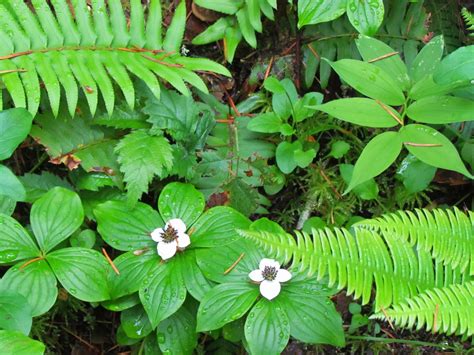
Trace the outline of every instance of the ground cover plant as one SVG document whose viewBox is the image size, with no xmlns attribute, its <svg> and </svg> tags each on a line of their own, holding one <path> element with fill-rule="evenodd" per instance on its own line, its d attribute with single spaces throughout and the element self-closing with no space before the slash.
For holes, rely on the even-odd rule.
<svg viewBox="0 0 474 355">
<path fill-rule="evenodd" d="M 472 181 L 474 177 L 474 81 L 473 6 L 469 1 L 321 0 L 211 0 L 3 0 L 0 4 L 0 343 L 1 354 L 237 354 L 411 352 L 430 353 L 437 351 L 474 352 L 474 222 Z"/>
</svg>

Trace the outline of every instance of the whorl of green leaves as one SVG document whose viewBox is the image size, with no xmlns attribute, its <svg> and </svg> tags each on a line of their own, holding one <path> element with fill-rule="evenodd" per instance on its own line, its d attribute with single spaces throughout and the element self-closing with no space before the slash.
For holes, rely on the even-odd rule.
<svg viewBox="0 0 474 355">
<path fill-rule="evenodd" d="M 462 272 L 466 271 L 470 275 L 474 275 L 474 214 L 470 210 L 467 215 L 456 208 L 444 210 L 442 209 L 436 209 L 431 211 L 424 209 L 418 209 L 413 212 L 409 211 L 400 211 L 396 213 L 387 214 L 375 219 L 362 221 L 355 225 L 355 228 L 359 228 L 370 229 L 376 231 L 382 231 L 392 236 L 397 239 L 402 239 L 409 242 L 411 246 L 416 244 L 417 248 L 431 253 L 436 260 L 450 265 L 454 268 L 459 268 Z"/>
<path fill-rule="evenodd" d="M 469 282 L 464 284 L 454 284 L 447 287 L 431 289 L 392 307 L 384 312 L 375 314 L 370 318 L 386 320 L 388 318 L 393 324 L 401 327 L 412 328 L 419 330 L 425 326 L 427 331 L 440 332 L 448 334 L 462 334 L 468 336 L 474 335 L 474 291 L 474 282 Z"/>
<path fill-rule="evenodd" d="M 53 113 L 57 116 L 63 87 L 70 115 L 74 115 L 78 100 L 79 86 L 83 91 L 93 115 L 98 105 L 98 95 L 100 91 L 107 110 L 111 115 L 116 96 L 112 82 L 117 84 L 129 106 L 134 107 L 135 93 L 130 74 L 143 80 L 156 97 L 160 95 L 159 77 L 184 94 L 190 94 L 185 82 L 203 91 L 207 91 L 205 84 L 194 71 L 212 71 L 226 75 L 231 75 L 224 67 L 207 59 L 181 57 L 180 50 L 186 24 L 186 8 L 184 0 L 176 8 L 174 17 L 163 39 L 162 34 L 161 1 L 151 0 L 145 12 L 140 0 L 130 0 L 130 28 L 120 0 L 96 0 L 92 0 L 90 9 L 86 0 L 51 0 L 51 8 L 46 0 L 32 0 L 33 12 L 23 0 L 3 0 L 0 6 L 0 81 L 10 94 L 16 107 L 27 107 L 32 114 L 36 114 L 40 102 L 42 82 L 46 88 Z"/>
</svg>

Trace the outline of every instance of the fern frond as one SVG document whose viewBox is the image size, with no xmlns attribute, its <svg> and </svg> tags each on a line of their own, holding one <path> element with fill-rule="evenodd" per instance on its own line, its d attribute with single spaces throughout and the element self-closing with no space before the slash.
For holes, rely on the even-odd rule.
<svg viewBox="0 0 474 355">
<path fill-rule="evenodd" d="M 0 3 L 0 72 L 3 83 L 17 107 L 26 107 L 35 115 L 39 106 L 42 82 L 47 92 L 53 113 L 57 115 L 63 88 L 65 94 L 69 112 L 73 116 L 77 105 L 79 92 L 78 87 L 83 91 L 92 114 L 96 112 L 99 91 L 109 114 L 113 111 L 115 101 L 114 82 L 119 86 L 128 104 L 133 107 L 135 100 L 135 93 L 130 74 L 143 80 L 157 98 L 161 92 L 158 78 L 167 82 L 184 94 L 189 94 L 186 82 L 206 92 L 206 86 L 194 71 L 213 71 L 220 74 L 231 75 L 224 67 L 207 59 L 182 57 L 179 53 L 183 37 L 186 15 L 185 1 L 180 2 L 164 39 L 161 33 L 161 4 L 159 0 L 151 0 L 147 10 L 148 15 L 145 22 L 145 11 L 140 0 L 130 0 L 130 29 L 127 28 L 127 21 L 120 0 L 97 0 L 92 0 L 92 10 L 88 9 L 87 0 L 73 0 L 70 9 L 68 0 L 51 0 L 51 8 L 46 0 L 32 0 L 34 12 L 21 0 L 5 0 Z M 0 108 L 2 103 L 0 90 Z"/>
<path fill-rule="evenodd" d="M 317 274 L 319 281 L 327 276 L 330 287 L 335 285 L 338 289 L 347 288 L 347 294 L 353 294 L 355 298 L 362 298 L 362 304 L 368 304 L 374 286 L 376 290 L 375 301 L 376 309 L 386 308 L 393 303 L 397 303 L 424 290 L 465 281 L 465 277 L 459 271 L 444 267 L 440 264 L 434 265 L 430 254 L 421 250 L 416 252 L 408 241 L 394 236 L 389 233 L 379 234 L 373 231 L 364 229 L 357 229 L 354 234 L 343 228 L 337 228 L 333 230 L 327 228 L 323 230 L 313 230 L 312 237 L 308 234 L 303 232 L 296 232 L 296 240 L 289 234 L 276 234 L 264 231 L 240 231 L 241 235 L 251 240 L 269 255 L 285 263 L 292 261 L 292 268 L 297 268 L 301 271 L 307 271 L 309 275 Z"/>
<path fill-rule="evenodd" d="M 462 271 L 468 270 L 470 275 L 474 275 L 474 215 L 470 210 L 467 215 L 456 208 L 444 210 L 442 209 L 437 209 L 430 211 L 426 209 L 418 209 L 413 212 L 407 211 L 400 211 L 396 213 L 388 214 L 375 219 L 362 221 L 356 224 L 355 228 L 365 228 L 377 231 L 382 231 L 390 234 L 399 239 L 408 240 L 411 245 L 416 245 L 420 249 L 432 253 L 433 257 L 439 261 L 450 265 L 454 268 L 458 268 Z"/>
<path fill-rule="evenodd" d="M 467 8 L 462 8 L 461 13 L 462 16 L 466 25 L 466 27 L 467 31 L 471 31 L 470 36 L 474 36 L 474 14 L 470 12 Z"/>
<path fill-rule="evenodd" d="M 448 334 L 461 334 L 469 336 L 474 335 L 474 282 L 470 282 L 463 284 L 454 284 L 447 287 L 431 289 L 419 295 L 393 306 L 382 313 L 374 314 L 371 318 L 376 319 L 389 320 L 394 324 L 401 327 L 411 328 L 416 327 L 417 331 L 425 326 L 427 331 L 440 332 Z"/>
</svg>

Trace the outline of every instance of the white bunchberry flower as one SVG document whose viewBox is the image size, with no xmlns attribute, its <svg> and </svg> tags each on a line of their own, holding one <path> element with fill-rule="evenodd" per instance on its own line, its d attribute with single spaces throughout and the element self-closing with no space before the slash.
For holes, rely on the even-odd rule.
<svg viewBox="0 0 474 355">
<path fill-rule="evenodd" d="M 259 268 L 249 273 L 249 278 L 255 282 L 260 283 L 260 291 L 261 295 L 269 300 L 274 299 L 280 293 L 281 289 L 280 282 L 285 282 L 290 280 L 292 276 L 290 272 L 284 269 L 280 269 L 280 264 L 276 261 L 272 259 L 265 258 L 260 261 Z"/>
<path fill-rule="evenodd" d="M 182 250 L 186 248 L 190 243 L 190 238 L 188 234 L 186 234 L 186 224 L 180 219 L 176 218 L 168 221 L 164 227 L 165 228 L 156 228 L 151 234 L 152 239 L 157 243 L 157 251 L 160 257 L 164 260 L 168 259 L 172 257 L 176 254 L 177 250 Z"/>
</svg>

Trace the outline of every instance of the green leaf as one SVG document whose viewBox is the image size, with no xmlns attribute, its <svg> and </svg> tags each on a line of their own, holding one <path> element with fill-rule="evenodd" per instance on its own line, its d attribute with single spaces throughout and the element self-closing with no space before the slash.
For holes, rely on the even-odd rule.
<svg viewBox="0 0 474 355">
<path fill-rule="evenodd" d="M 236 50 L 242 39 L 242 34 L 239 27 L 230 27 L 226 29 L 224 40 L 225 44 L 224 49 L 225 49 L 224 53 L 226 60 L 230 63 L 232 63 L 236 52 Z"/>
<path fill-rule="evenodd" d="M 251 24 L 249 20 L 249 16 L 247 6 L 246 6 L 242 8 L 236 13 L 238 23 L 243 36 L 245 40 L 252 48 L 256 48 L 257 46 L 255 31 Z"/>
<path fill-rule="evenodd" d="M 71 190 L 73 190 L 72 186 L 65 180 L 62 179 L 58 176 L 44 170 L 41 174 L 30 174 L 28 173 L 20 177 L 19 178 L 23 185 L 26 191 L 26 202 L 33 203 L 51 189 L 58 186 Z"/>
<path fill-rule="evenodd" d="M 182 0 L 179 4 L 174 11 L 172 20 L 167 30 L 163 43 L 163 47 L 165 51 L 179 53 L 184 36 L 185 29 L 186 25 L 187 14 L 186 9 L 186 1 Z"/>
<path fill-rule="evenodd" d="M 28 263 L 18 264 L 10 268 L 3 277 L 1 286 L 11 291 L 17 292 L 25 297 L 31 307 L 31 313 L 33 317 L 46 313 L 55 304 L 58 293 L 56 278 L 50 267 L 48 265 L 45 260 L 38 260 Z"/>
<path fill-rule="evenodd" d="M 436 36 L 429 41 L 421 50 L 415 58 L 410 67 L 410 76 L 415 82 L 419 81 L 423 78 L 434 73 L 437 67 L 440 62 L 444 52 L 444 40 L 443 36 Z"/>
<path fill-rule="evenodd" d="M 346 10 L 346 0 L 335 0 L 331 1 L 319 0 L 298 0 L 298 29 L 306 25 L 314 24 L 331 21 L 341 16 Z"/>
<path fill-rule="evenodd" d="M 122 139 L 116 147 L 120 169 L 124 174 L 124 180 L 126 184 L 129 202 L 134 202 L 140 198 L 144 192 L 148 192 L 148 185 L 155 176 L 162 176 L 164 168 L 171 169 L 173 160 L 172 149 L 166 138 L 162 137 L 150 136 L 144 131 L 134 131 Z"/>
<path fill-rule="evenodd" d="M 164 221 L 169 221 L 170 219 L 177 218 L 181 219 L 186 225 L 189 228 L 203 212 L 205 207 L 205 200 L 203 194 L 194 187 L 194 185 L 175 182 L 165 186 L 161 192 L 158 201 L 158 209 Z"/>
<path fill-rule="evenodd" d="M 26 197 L 26 192 L 21 182 L 18 178 L 10 169 L 5 166 L 0 164 L 0 195 L 8 197 L 15 201 L 24 201 Z"/>
<path fill-rule="evenodd" d="M 316 109 L 314 109 L 314 105 L 320 105 L 323 100 L 323 94 L 315 92 L 305 94 L 302 98 L 297 101 L 293 108 L 294 114 L 294 118 L 296 122 L 300 122 L 310 117 L 315 113 Z"/>
<path fill-rule="evenodd" d="M 441 84 L 450 84 L 456 82 L 464 83 L 467 85 L 472 85 L 471 81 L 474 80 L 474 45 L 470 45 L 459 48 L 445 57 L 435 71 L 433 76 L 436 83 Z"/>
<path fill-rule="evenodd" d="M 358 185 L 378 175 L 384 171 L 393 163 L 400 153 L 402 146 L 402 140 L 401 135 L 397 132 L 385 132 L 378 135 L 369 142 L 362 152 L 355 165 L 351 181 L 345 193 L 347 193 Z"/>
<path fill-rule="evenodd" d="M 407 89 L 410 83 L 410 79 L 407 73 L 407 69 L 399 54 L 393 49 L 382 41 L 366 36 L 361 35 L 356 41 L 357 47 L 364 61 L 371 62 L 385 71 L 395 76 L 400 85 L 403 89 Z"/>
<path fill-rule="evenodd" d="M 274 94 L 283 94 L 285 93 L 285 89 L 281 83 L 277 78 L 273 76 L 269 76 L 264 82 L 264 88 Z"/>
<path fill-rule="evenodd" d="M 45 350 L 45 345 L 39 341 L 31 339 L 20 332 L 8 330 L 0 330 L 0 347 L 4 354 L 27 355 L 40 355 L 44 354 Z"/>
<path fill-rule="evenodd" d="M 197 326 L 197 331 L 207 331 L 220 328 L 224 325 L 240 318 L 250 309 L 259 295 L 259 291 L 258 286 L 250 283 L 242 283 L 226 283 L 216 286 L 205 295 L 198 309 Z"/>
<path fill-rule="evenodd" d="M 432 96 L 423 98 L 408 106 L 406 113 L 412 119 L 419 122 L 434 124 L 446 124 L 450 123 L 474 120 L 474 101 L 452 96 Z"/>
<path fill-rule="evenodd" d="M 16 292 L 2 289 L 0 285 L 0 328 L 5 330 L 18 331 L 26 335 L 28 335 L 31 329 L 32 321 L 32 316 L 31 307 L 25 297 Z"/>
<path fill-rule="evenodd" d="M 133 307 L 125 310 L 121 313 L 120 318 L 121 322 L 121 326 L 126 335 L 130 338 L 140 339 L 145 337 L 150 334 L 153 330 L 151 326 L 150 322 L 144 309 L 141 305 L 137 305 Z"/>
<path fill-rule="evenodd" d="M 184 253 L 180 253 L 174 257 L 181 259 L 180 262 L 182 276 L 188 291 L 196 300 L 200 301 L 208 291 L 212 288 L 214 284 L 206 278 L 198 265 L 196 261 L 196 250 L 189 250 Z"/>
<path fill-rule="evenodd" d="M 19 260 L 39 256 L 40 252 L 36 244 L 26 230 L 14 219 L 8 216 L 0 214 L 0 264 L 13 262 Z"/>
<path fill-rule="evenodd" d="M 153 230 L 163 227 L 165 223 L 157 212 L 148 205 L 142 203 L 138 203 L 132 208 L 126 202 L 120 201 L 108 201 L 94 208 L 94 214 L 98 223 L 98 231 L 107 243 L 116 249 L 125 251 L 156 247 L 156 243 L 152 240 L 150 235 Z"/>
<path fill-rule="evenodd" d="M 240 9 L 244 2 L 244 0 L 237 0 L 233 1 L 223 0 L 195 0 L 195 3 L 199 6 L 219 12 L 231 15 L 236 13 Z"/>
<path fill-rule="evenodd" d="M 345 82 L 361 93 L 373 99 L 382 101 L 385 104 L 398 106 L 404 104 L 405 98 L 400 85 L 390 74 L 374 64 L 364 62 L 351 59 L 344 59 L 330 63 L 332 67 Z"/>
<path fill-rule="evenodd" d="M 46 258 L 56 276 L 64 288 L 73 296 L 83 301 L 92 302 L 99 302 L 109 299 L 109 294 L 107 284 L 107 270 L 111 267 L 100 253 L 94 250 L 83 248 L 75 248 L 71 247 L 62 249 L 49 253 Z"/>
<path fill-rule="evenodd" d="M 458 152 L 453 144 L 442 134 L 436 130 L 428 126 L 416 124 L 412 124 L 404 127 L 400 130 L 400 134 L 405 146 L 409 152 L 425 163 L 432 166 L 444 169 L 456 171 L 472 179 L 473 177 L 466 168 L 460 157 Z"/>
<path fill-rule="evenodd" d="M 283 288 L 277 300 L 288 316 L 290 327 L 290 334 L 296 339 L 305 343 L 322 344 L 328 344 L 340 347 L 345 344 L 341 317 L 326 294 L 313 290 L 309 291 L 306 280 L 300 283 L 305 287 L 298 287 L 297 283 L 291 282 Z"/>
<path fill-rule="evenodd" d="M 251 243 L 242 239 L 227 245 L 223 248 L 215 247 L 217 248 L 200 249 L 196 250 L 196 261 L 206 278 L 219 283 L 236 282 L 246 282 L 250 280 L 248 274 L 252 271 L 258 268 L 259 262 L 265 255 Z M 235 262 L 238 263 L 232 267 Z"/>
<path fill-rule="evenodd" d="M 315 106 L 316 109 L 326 113 L 338 119 L 363 126 L 377 128 L 387 128 L 396 126 L 398 123 L 394 117 L 397 117 L 401 122 L 401 118 L 398 112 L 391 107 L 388 106 L 371 99 L 363 98 L 347 98 L 330 101 L 322 105 Z M 388 111 L 392 112 L 393 117 Z"/>
<path fill-rule="evenodd" d="M 331 150 L 329 154 L 329 156 L 331 156 L 337 159 L 339 159 L 346 155 L 349 150 L 350 150 L 351 146 L 346 142 L 341 140 L 337 140 L 331 144 Z"/>
<path fill-rule="evenodd" d="M 354 187 L 352 190 L 353 193 L 363 200 L 372 200 L 377 198 L 379 193 L 379 189 L 374 179 L 370 179 Z M 350 164 L 340 164 L 339 168 L 341 175 L 346 183 L 346 184 L 350 184 L 353 174 L 354 166 Z"/>
<path fill-rule="evenodd" d="M 294 151 L 294 159 L 296 163 L 299 167 L 304 168 L 310 165 L 313 160 L 316 156 L 316 152 L 314 149 L 310 149 L 306 151 L 303 151 L 302 149 L 298 149 Z"/>
<path fill-rule="evenodd" d="M 429 186 L 435 175 L 437 169 L 434 167 L 424 163 L 411 154 L 409 154 L 401 163 L 399 168 L 397 174 L 401 179 L 407 191 L 411 193 L 415 193 L 420 192 L 424 190 Z"/>
<path fill-rule="evenodd" d="M 84 214 L 80 198 L 76 193 L 61 187 L 55 187 L 35 202 L 32 207 L 31 212 L 31 227 L 41 250 L 48 252 L 61 242 L 69 237 L 73 232 L 79 228 L 83 221 Z"/>
<path fill-rule="evenodd" d="M 251 119 L 247 126 L 248 129 L 255 132 L 266 133 L 275 133 L 280 132 L 281 127 L 283 123 L 281 119 L 273 112 L 267 112 L 269 113 L 264 113 L 257 116 Z"/>
<path fill-rule="evenodd" d="M 288 142 L 282 142 L 277 146 L 276 153 L 276 161 L 279 168 L 283 173 L 288 174 L 292 172 L 297 166 L 294 156 L 295 151 L 302 148 L 301 143 L 298 141 L 292 143 Z"/>
<path fill-rule="evenodd" d="M 10 157 L 18 146 L 27 136 L 31 128 L 33 117 L 25 108 L 17 108 L 15 109 L 6 110 L 0 112 L 0 160 L 4 160 Z"/>
<path fill-rule="evenodd" d="M 368 36 L 372 36 L 376 34 L 383 21 L 384 15 L 384 5 L 383 0 L 369 0 L 371 1 L 347 0 L 347 15 L 351 23 L 359 32 Z"/>
<path fill-rule="evenodd" d="M 96 240 L 96 232 L 90 229 L 86 229 L 72 235 L 69 241 L 72 247 L 79 247 L 92 249 L 94 247 Z"/>
<path fill-rule="evenodd" d="M 11 216 L 13 213 L 16 207 L 16 201 L 13 199 L 9 197 L 2 195 L 0 195 L 0 214 L 5 214 L 3 215 Z"/>
<path fill-rule="evenodd" d="M 140 299 L 147 313 L 153 328 L 154 328 L 162 321 L 170 316 L 178 310 L 186 299 L 186 287 L 180 271 L 181 266 L 179 258 L 173 258 L 168 261 L 160 265 L 155 266 L 143 282 L 139 291 Z"/>
<path fill-rule="evenodd" d="M 232 23 L 230 17 L 222 17 L 208 27 L 202 32 L 192 39 L 192 44 L 197 45 L 202 45 L 207 44 L 223 39 L 226 33 L 226 31 Z"/>
<path fill-rule="evenodd" d="M 196 322 L 195 315 L 185 306 L 183 306 L 175 313 L 160 323 L 157 328 L 157 338 L 160 349 L 164 354 L 168 353 L 173 354 L 192 354 L 194 349 L 197 347 L 198 335 L 194 330 L 196 329 Z"/>
<path fill-rule="evenodd" d="M 137 292 L 150 271 L 154 269 L 160 263 L 160 259 L 157 254 L 156 247 L 151 248 L 153 249 L 147 251 L 129 252 L 123 254 L 114 259 L 114 263 L 120 273 L 118 276 L 113 269 L 109 269 L 107 277 L 111 299 L 114 299 Z"/>
<path fill-rule="evenodd" d="M 244 229 L 249 225 L 250 221 L 240 213 L 229 207 L 221 206 L 217 206 L 206 211 L 196 222 L 193 226 L 194 230 L 191 236 L 191 243 L 190 247 L 194 248 L 221 247 L 234 241 L 240 238 L 236 231 L 238 229 Z"/>
<path fill-rule="evenodd" d="M 280 354 L 287 344 L 290 336 L 290 327 L 289 320 L 284 308 L 276 300 L 272 302 L 262 298 L 252 309 L 247 317 L 245 325 L 245 336 L 251 354 Z"/>
<path fill-rule="evenodd" d="M 135 293 L 130 295 L 119 298 L 115 300 L 110 300 L 102 302 L 101 303 L 102 306 L 106 309 L 115 312 L 119 312 L 132 307 L 140 303 L 140 299 L 139 298 L 138 293 Z"/>
</svg>

